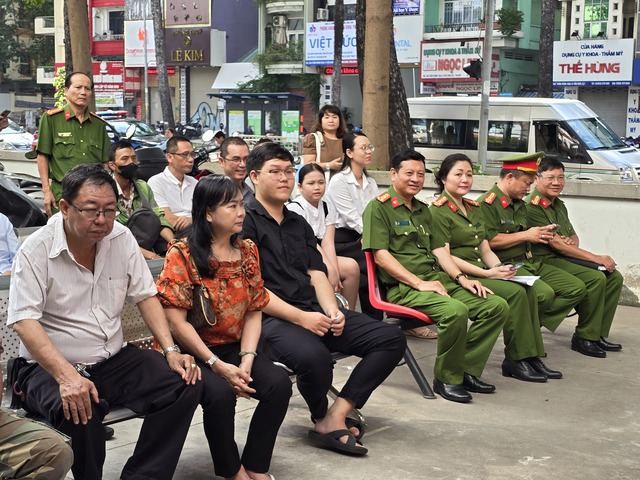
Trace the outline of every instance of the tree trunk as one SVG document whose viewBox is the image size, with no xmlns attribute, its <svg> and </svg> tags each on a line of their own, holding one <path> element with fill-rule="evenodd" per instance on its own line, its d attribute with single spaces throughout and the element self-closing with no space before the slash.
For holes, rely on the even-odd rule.
<svg viewBox="0 0 640 480">
<path fill-rule="evenodd" d="M 540 35 L 539 58 L 538 83 L 538 97 L 552 98 L 553 94 L 553 49 L 555 16 L 555 0 L 542 0 L 542 5 Z"/>
<path fill-rule="evenodd" d="M 68 2 L 64 2 L 63 10 L 64 14 L 64 39 L 65 67 L 65 71 L 69 73 L 73 71 L 73 57 L 71 49 L 71 44 L 70 39 L 71 37 L 69 25 L 68 6 Z"/>
<path fill-rule="evenodd" d="M 363 89 L 363 128 L 372 143 L 376 144 L 377 148 L 373 155 L 373 162 L 372 167 L 386 168 L 388 164 L 389 108 L 389 55 L 390 51 L 389 40 L 392 36 L 392 0 L 380 0 L 375 2 L 369 2 L 366 11 L 366 27 L 364 63 L 365 71 Z"/>
<path fill-rule="evenodd" d="M 360 90 L 362 96 L 364 84 L 364 51 L 366 32 L 366 2 L 363 0 L 358 0 L 356 6 L 356 37 L 357 59 L 357 63 L 359 75 Z"/>
<path fill-rule="evenodd" d="M 334 58 L 332 80 L 332 103 L 340 109 L 341 107 L 341 78 L 342 56 L 342 44 L 344 25 L 344 5 L 343 0 L 336 0 L 334 10 Z"/>
<path fill-rule="evenodd" d="M 412 130 L 406 92 L 397 58 L 394 39 L 392 34 L 390 43 L 389 80 L 390 89 L 389 94 L 389 113 L 388 117 L 389 121 L 389 161 L 396 154 L 412 148 Z"/>
<path fill-rule="evenodd" d="M 151 0 L 151 10 L 154 28 L 156 55 L 156 62 L 158 81 L 158 87 L 163 119 L 171 129 L 175 127 L 175 121 L 168 79 L 166 64 L 163 18 L 161 0 Z"/>
<path fill-rule="evenodd" d="M 71 46 L 72 57 L 73 61 L 73 67 L 71 71 L 82 72 L 93 78 L 92 59 L 91 60 L 89 29 L 88 18 L 88 8 L 86 0 L 66 0 L 70 35 L 68 40 Z M 91 101 L 88 107 L 90 111 L 96 111 L 95 96 L 92 96 Z"/>
</svg>

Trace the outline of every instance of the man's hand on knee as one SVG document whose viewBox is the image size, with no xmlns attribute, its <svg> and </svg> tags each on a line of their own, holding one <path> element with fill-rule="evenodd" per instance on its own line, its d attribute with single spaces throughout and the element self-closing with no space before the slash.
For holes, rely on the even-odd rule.
<svg viewBox="0 0 640 480">
<path fill-rule="evenodd" d="M 63 413 L 67 420 L 72 420 L 75 425 L 81 423 L 85 426 L 92 417 L 92 413 L 91 400 L 95 403 L 99 403 L 98 392 L 94 384 L 88 379 L 78 375 L 60 384 L 59 390 L 62 401 Z"/>
<path fill-rule="evenodd" d="M 321 337 L 325 335 L 332 327 L 332 319 L 322 313 L 316 312 L 303 312 L 302 317 L 300 321 L 300 325 L 304 328 Z"/>
</svg>

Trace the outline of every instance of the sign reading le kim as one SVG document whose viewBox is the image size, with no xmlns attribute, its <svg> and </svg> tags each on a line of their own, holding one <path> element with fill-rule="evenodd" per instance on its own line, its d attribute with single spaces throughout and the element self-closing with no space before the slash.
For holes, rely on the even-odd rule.
<svg viewBox="0 0 640 480">
<path fill-rule="evenodd" d="M 168 65 L 177 66 L 210 65 L 210 28 L 165 28 L 165 39 Z"/>
<path fill-rule="evenodd" d="M 633 68 L 634 50 L 634 39 L 591 39 L 580 41 L 560 41 L 554 42 L 553 77 L 553 84 L 557 86 L 622 86 L 631 84 Z"/>
</svg>

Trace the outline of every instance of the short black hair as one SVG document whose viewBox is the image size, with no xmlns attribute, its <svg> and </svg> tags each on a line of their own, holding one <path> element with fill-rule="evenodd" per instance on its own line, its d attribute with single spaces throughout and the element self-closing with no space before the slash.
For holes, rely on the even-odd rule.
<svg viewBox="0 0 640 480">
<path fill-rule="evenodd" d="M 222 131 L 218 131 L 214 134 L 214 138 L 218 139 L 221 138 L 226 138 L 226 134 Z"/>
<path fill-rule="evenodd" d="M 425 161 L 425 157 L 420 153 L 414 150 L 409 149 L 399 153 L 394 156 L 391 163 L 391 168 L 398 171 L 403 161 L 413 160 L 420 161 L 426 166 Z"/>
<path fill-rule="evenodd" d="M 325 171 L 318 163 L 313 162 L 303 166 L 299 171 L 298 176 L 298 183 L 302 184 L 305 177 L 310 173 L 314 171 L 321 173 L 324 177 Z"/>
<path fill-rule="evenodd" d="M 249 155 L 246 166 L 247 172 L 256 171 L 261 169 L 265 162 L 273 159 L 288 161 L 293 165 L 294 161 L 293 155 L 286 148 L 274 143 L 262 143 L 259 148 L 254 148 Z"/>
<path fill-rule="evenodd" d="M 118 199 L 118 191 L 116 183 L 112 176 L 99 164 L 80 164 L 68 171 L 64 176 L 61 183 L 62 189 L 62 197 L 66 202 L 71 204 L 77 197 L 80 190 L 84 185 L 89 185 L 98 187 L 104 185 L 109 185 L 113 190 L 115 199 Z"/>
<path fill-rule="evenodd" d="M 169 153 L 176 153 L 177 151 L 179 141 L 180 142 L 187 142 L 191 144 L 192 144 L 191 140 L 187 137 L 178 135 L 173 136 L 167 140 L 166 147 L 166 152 Z"/>
<path fill-rule="evenodd" d="M 65 78 L 65 88 L 69 88 L 71 85 L 72 81 L 72 77 L 79 74 L 82 75 L 86 76 L 90 81 L 90 87 L 93 92 L 94 86 L 93 80 L 91 76 L 84 72 L 76 71 L 73 72 L 69 73 Z"/>
<path fill-rule="evenodd" d="M 561 161 L 554 157 L 544 157 L 538 166 L 538 174 L 551 170 L 560 169 L 564 172 L 565 170 L 564 164 Z"/>
<path fill-rule="evenodd" d="M 515 177 L 513 178 L 518 179 L 525 175 L 534 176 L 535 178 L 536 172 L 529 172 L 516 169 L 502 168 L 499 177 L 502 179 L 506 178 L 507 175 L 511 173 Z"/>
<path fill-rule="evenodd" d="M 228 153 L 228 149 L 230 145 L 235 145 L 248 147 L 248 146 L 245 140 L 239 137 L 226 137 L 220 146 L 220 155 L 222 158 L 226 158 Z"/>
<path fill-rule="evenodd" d="M 129 148 L 133 149 L 131 142 L 127 139 L 119 139 L 111 144 L 108 153 L 108 161 L 112 162 L 115 161 L 115 156 L 117 151 L 122 149 Z"/>
</svg>

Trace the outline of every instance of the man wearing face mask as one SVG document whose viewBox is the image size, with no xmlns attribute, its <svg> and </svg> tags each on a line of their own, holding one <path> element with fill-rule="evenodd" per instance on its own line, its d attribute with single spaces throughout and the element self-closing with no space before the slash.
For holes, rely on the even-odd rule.
<svg viewBox="0 0 640 480">
<path fill-rule="evenodd" d="M 130 228 L 140 246 L 143 256 L 147 259 L 159 258 L 166 253 L 167 243 L 174 238 L 174 233 L 170 223 L 165 217 L 162 209 L 157 206 L 151 188 L 143 180 L 134 180 L 138 166 L 135 151 L 128 140 L 123 139 L 112 143 L 108 153 L 108 166 L 112 173 L 118 187 L 118 215 L 115 220 Z"/>
</svg>

